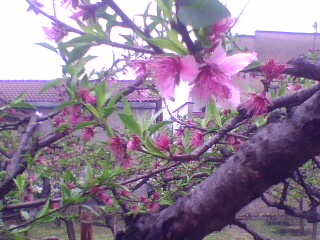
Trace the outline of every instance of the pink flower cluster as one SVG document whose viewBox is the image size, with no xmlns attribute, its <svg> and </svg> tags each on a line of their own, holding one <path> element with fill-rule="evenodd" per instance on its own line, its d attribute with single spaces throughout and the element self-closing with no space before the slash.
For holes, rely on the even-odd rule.
<svg viewBox="0 0 320 240">
<path fill-rule="evenodd" d="M 114 204 L 114 200 L 110 197 L 110 195 L 105 192 L 100 186 L 94 186 L 91 191 L 92 195 L 93 194 L 106 204 L 108 205 L 112 205 Z"/>
<path fill-rule="evenodd" d="M 52 28 L 50 28 L 44 27 L 43 29 L 49 40 L 57 42 L 61 41 L 64 37 L 68 35 L 68 33 L 62 26 L 55 23 L 52 23 Z"/>
<path fill-rule="evenodd" d="M 176 87 L 179 86 L 181 80 L 188 82 L 192 88 L 191 92 L 201 100 L 201 101 L 208 102 L 213 99 L 228 99 L 236 106 L 240 104 L 239 90 L 236 88 L 231 80 L 231 76 L 237 73 L 253 61 L 256 60 L 256 53 L 241 53 L 230 56 L 226 56 L 226 53 L 220 44 L 199 64 L 194 57 L 190 55 L 181 57 L 179 56 L 165 56 L 157 57 L 148 61 L 144 61 L 142 65 L 140 60 L 136 63 L 141 66 L 136 71 L 139 76 L 145 76 L 150 73 L 155 80 L 158 88 L 164 97 L 169 99 L 174 97 Z"/>
<path fill-rule="evenodd" d="M 56 127 L 60 127 L 64 125 L 69 125 L 69 127 L 68 131 L 72 131 L 73 127 L 74 127 L 83 122 L 93 121 L 92 120 L 92 116 L 88 115 L 84 115 L 84 111 L 80 105 L 74 105 L 74 106 L 67 108 L 64 109 L 61 114 L 57 115 L 54 119 L 54 122 Z M 94 137 L 95 133 L 95 127 L 93 126 L 85 129 L 83 135 L 83 140 L 87 142 L 88 141 L 89 141 Z"/>
<path fill-rule="evenodd" d="M 110 149 L 111 151 L 114 155 L 117 161 L 119 161 L 125 168 L 129 168 L 134 166 L 136 162 L 134 156 L 128 154 L 126 150 L 132 151 L 132 152 L 141 150 L 142 146 L 142 142 L 139 136 L 137 135 L 132 135 L 131 138 L 132 139 L 128 141 L 123 138 L 119 136 L 114 136 L 116 137 L 111 138 L 110 145 Z"/>
</svg>

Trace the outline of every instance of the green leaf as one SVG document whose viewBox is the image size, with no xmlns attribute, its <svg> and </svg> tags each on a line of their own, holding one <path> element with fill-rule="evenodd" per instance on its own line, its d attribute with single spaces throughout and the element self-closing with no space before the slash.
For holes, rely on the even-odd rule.
<svg viewBox="0 0 320 240">
<path fill-rule="evenodd" d="M 43 47 L 52 51 L 56 53 L 58 53 L 57 49 L 51 45 L 47 43 L 41 42 L 43 43 L 34 43 L 37 45 Z"/>
<path fill-rule="evenodd" d="M 217 0 L 181 0 L 178 12 L 178 17 L 181 22 L 185 25 L 189 25 L 195 28 L 206 27 L 211 26 L 225 18 L 229 17 L 230 13 L 228 9 L 222 4 Z"/>
<path fill-rule="evenodd" d="M 17 179 L 13 179 L 20 192 L 24 192 L 25 191 L 26 183 L 26 176 L 24 175 L 20 175 L 15 178 Z"/>
<path fill-rule="evenodd" d="M 170 21 L 173 20 L 172 13 L 172 11 L 166 3 L 166 1 L 162 0 L 156 0 L 158 6 L 164 14 L 164 15 L 170 19 Z"/>
<path fill-rule="evenodd" d="M 88 122 L 83 122 L 77 125 L 74 130 L 84 129 L 85 128 L 93 126 L 97 126 L 99 124 L 95 121 L 92 121 Z"/>
<path fill-rule="evenodd" d="M 83 47 L 75 47 L 68 55 L 67 53 L 68 57 L 68 61 L 67 64 L 70 64 L 84 56 L 90 48 L 90 46 L 85 46 Z"/>
<path fill-rule="evenodd" d="M 218 108 L 217 107 L 215 102 L 213 102 L 207 106 L 206 119 L 206 120 L 210 120 L 212 119 L 216 122 L 219 127 L 222 127 L 222 122 L 220 113 Z"/>
<path fill-rule="evenodd" d="M 124 96 L 122 100 L 123 100 L 125 114 L 130 116 L 134 116 L 133 115 L 132 111 L 131 106 L 127 98 L 125 97 Z"/>
<path fill-rule="evenodd" d="M 21 210 L 20 213 L 24 220 L 27 221 L 31 219 L 31 218 L 30 214 L 26 211 Z"/>
<path fill-rule="evenodd" d="M 117 110 L 117 108 L 115 107 L 108 107 L 104 109 L 103 110 L 103 117 L 106 118 L 107 118 Z"/>
<path fill-rule="evenodd" d="M 48 201 L 47 199 L 46 203 L 42 208 L 36 215 L 36 216 L 34 217 L 39 218 L 49 213 L 50 211 L 50 200 L 48 197 Z"/>
<path fill-rule="evenodd" d="M 257 68 L 259 68 L 263 65 L 259 62 L 257 61 L 255 61 L 250 64 L 244 69 L 241 71 L 246 71 Z"/>
<path fill-rule="evenodd" d="M 100 118 L 100 114 L 99 113 L 94 106 L 93 106 L 89 104 L 84 104 L 90 112 L 96 116 L 98 118 Z"/>
<path fill-rule="evenodd" d="M 35 107 L 31 104 L 27 103 L 23 101 L 19 101 L 21 102 L 16 102 L 10 105 L 11 107 L 16 108 L 23 108 L 32 109 L 36 109 L 36 107 Z"/>
<path fill-rule="evenodd" d="M 174 122 L 172 121 L 163 121 L 154 125 L 149 128 L 149 134 L 150 136 L 154 133 L 161 128 L 166 125 L 171 124 Z"/>
<path fill-rule="evenodd" d="M 92 35 L 88 34 L 86 35 L 82 35 L 84 36 L 77 37 L 65 43 L 60 44 L 59 47 L 65 48 L 70 47 L 79 47 L 82 43 L 82 46 L 86 46 L 93 45 L 94 40 L 95 41 L 97 41 L 101 38 L 97 38 L 99 37 Z M 80 42 L 80 45 L 79 44 Z"/>
<path fill-rule="evenodd" d="M 72 106 L 77 102 L 71 101 L 66 101 L 68 102 L 64 102 L 57 107 L 59 108 L 57 108 L 59 111 L 65 109 L 63 108 L 67 108 Z"/>
<path fill-rule="evenodd" d="M 127 129 L 128 129 L 132 132 L 137 134 L 141 136 L 141 128 L 139 124 L 133 117 L 133 116 L 122 113 L 119 113 L 119 116 L 121 120 Z"/>
<path fill-rule="evenodd" d="M 63 84 L 64 80 L 65 79 L 56 79 L 54 80 L 49 82 L 41 89 L 40 94 L 41 94 L 49 90 L 54 87 L 60 86 L 62 82 Z"/>
<path fill-rule="evenodd" d="M 188 51 L 184 48 L 180 48 L 181 46 L 176 45 L 174 42 L 168 39 L 164 38 L 158 38 L 154 39 L 146 39 L 146 41 L 155 45 L 163 49 L 167 49 L 179 54 L 183 55 L 187 55 L 188 53 Z"/>
</svg>

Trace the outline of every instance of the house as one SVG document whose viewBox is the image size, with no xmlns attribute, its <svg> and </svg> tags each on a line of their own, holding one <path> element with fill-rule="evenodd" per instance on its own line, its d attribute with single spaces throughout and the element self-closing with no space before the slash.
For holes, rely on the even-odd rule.
<svg viewBox="0 0 320 240">
<path fill-rule="evenodd" d="M 45 114 L 50 112 L 60 104 L 59 98 L 61 98 L 59 89 L 54 87 L 45 92 L 41 93 L 42 89 L 52 80 L 0 80 L 0 106 L 5 103 L 13 101 L 23 94 L 24 94 L 24 101 L 31 104 L 37 108 L 37 111 Z M 144 92 L 143 98 L 140 98 L 138 92 L 136 91 L 128 95 L 127 98 L 131 105 L 134 116 L 143 116 L 150 117 L 162 108 L 162 102 L 160 97 L 149 89 L 143 86 L 138 89 Z M 113 127 L 123 129 L 123 125 L 118 116 L 115 114 L 110 117 L 109 122 Z M 116 93 L 124 89 L 136 81 L 124 80 L 117 81 L 118 89 Z M 41 124 L 41 131 L 48 131 L 49 126 L 51 128 L 51 122 L 47 122 Z M 119 109 L 123 107 L 121 101 L 118 105 Z M 157 120 L 161 121 L 161 117 Z"/>
</svg>

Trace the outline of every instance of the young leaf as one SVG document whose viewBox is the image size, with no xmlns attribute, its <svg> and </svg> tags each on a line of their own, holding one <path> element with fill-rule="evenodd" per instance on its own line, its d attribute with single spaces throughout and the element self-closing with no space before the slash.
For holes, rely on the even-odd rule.
<svg viewBox="0 0 320 240">
<path fill-rule="evenodd" d="M 215 103 L 216 102 L 212 102 L 207 108 L 206 119 L 209 120 L 213 119 L 219 127 L 223 127 L 222 126 L 221 116 L 219 111 Z"/>
<path fill-rule="evenodd" d="M 172 11 L 166 3 L 166 1 L 162 0 L 156 0 L 158 6 L 164 14 L 165 16 L 169 18 L 170 21 L 173 20 L 172 15 Z"/>
<path fill-rule="evenodd" d="M 166 125 L 171 124 L 174 122 L 172 121 L 163 121 L 154 125 L 149 128 L 149 136 L 150 136 L 154 133 L 161 128 Z"/>
<path fill-rule="evenodd" d="M 119 113 L 119 116 L 121 120 L 127 129 L 131 130 L 130 131 L 139 135 L 141 135 L 141 128 L 139 124 L 133 117 L 133 116 L 122 113 Z"/>
<path fill-rule="evenodd" d="M 19 101 L 21 102 L 16 102 L 11 104 L 10 106 L 14 108 L 22 108 L 33 109 L 37 109 L 31 104 L 27 103 L 23 101 Z"/>
<path fill-rule="evenodd" d="M 83 122 L 77 125 L 74 130 L 84 129 L 85 128 L 93 126 L 97 126 L 99 124 L 95 121 L 92 121 L 88 122 Z"/>
<path fill-rule="evenodd" d="M 128 116 L 133 116 L 133 115 L 130 103 L 129 102 L 126 97 L 122 97 L 124 98 L 122 99 L 124 104 L 124 108 L 125 114 L 130 115 Z"/>
<path fill-rule="evenodd" d="M 178 17 L 181 22 L 185 25 L 189 25 L 195 28 L 206 27 L 211 26 L 225 18 L 229 17 L 230 13 L 228 9 L 222 4 L 217 0 L 183 0 L 178 3 L 180 4 L 178 12 Z"/>
<path fill-rule="evenodd" d="M 188 52 L 185 48 L 181 48 L 181 45 L 177 45 L 172 41 L 168 39 L 164 38 L 158 38 L 154 39 L 146 39 L 146 41 L 155 45 L 161 48 L 167 49 L 179 54 L 183 55 L 187 55 L 188 53 Z"/>
<path fill-rule="evenodd" d="M 48 49 L 56 53 L 58 53 L 57 49 L 49 44 L 47 43 L 42 43 L 44 42 L 40 43 L 34 43 L 37 45 Z"/>
<path fill-rule="evenodd" d="M 81 47 L 75 47 L 68 55 L 68 64 L 70 64 L 84 56 L 90 48 L 90 46 L 85 46 Z"/>
<path fill-rule="evenodd" d="M 40 94 L 41 94 L 49 90 L 54 87 L 60 86 L 62 82 L 63 83 L 65 80 L 63 79 L 54 79 L 56 80 L 50 81 L 41 89 Z"/>
</svg>

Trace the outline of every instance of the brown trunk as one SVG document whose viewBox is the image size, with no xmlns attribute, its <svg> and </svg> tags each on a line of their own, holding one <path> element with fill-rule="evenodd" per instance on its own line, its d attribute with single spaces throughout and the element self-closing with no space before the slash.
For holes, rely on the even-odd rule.
<svg viewBox="0 0 320 240">
<path fill-rule="evenodd" d="M 304 232 L 305 230 L 305 226 L 304 219 L 302 218 L 299 219 L 300 230 Z M 302 212 L 303 210 L 303 197 L 302 197 L 299 202 L 299 208 Z"/>
<path fill-rule="evenodd" d="M 81 240 L 93 240 L 93 215 L 91 212 L 83 211 L 81 214 Z"/>
</svg>

